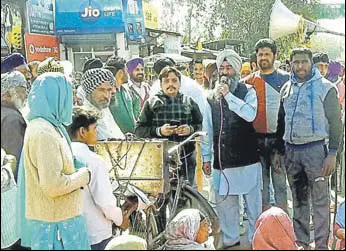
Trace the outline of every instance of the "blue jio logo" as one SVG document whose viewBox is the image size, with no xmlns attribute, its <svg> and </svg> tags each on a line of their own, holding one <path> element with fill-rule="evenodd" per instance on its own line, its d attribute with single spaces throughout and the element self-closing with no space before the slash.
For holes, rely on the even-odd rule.
<svg viewBox="0 0 346 251">
<path fill-rule="evenodd" d="M 84 21 L 90 23 L 95 23 L 101 15 L 102 6 L 98 3 L 95 1 L 90 1 L 83 2 L 80 8 L 80 16 L 83 20 Z"/>
</svg>

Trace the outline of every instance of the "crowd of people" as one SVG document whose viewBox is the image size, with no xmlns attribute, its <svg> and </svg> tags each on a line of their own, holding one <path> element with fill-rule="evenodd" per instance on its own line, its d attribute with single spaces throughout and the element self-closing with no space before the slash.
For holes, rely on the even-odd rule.
<svg viewBox="0 0 346 251">
<path fill-rule="evenodd" d="M 80 80 L 66 74 L 60 61 L 54 58 L 27 63 L 22 55 L 13 53 L 1 62 L 1 176 L 2 248 L 97 250 L 128 248 L 146 249 L 146 243 L 131 236 L 113 238 L 113 224 L 126 231 L 130 225 L 130 214 L 146 207 L 139 198 L 126 202 L 121 208 L 115 199 L 105 161 L 94 152 L 93 146 L 104 140 L 125 140 L 129 137 L 167 139 L 180 143 L 195 132 L 204 131 L 208 133 L 201 141 L 202 170 L 210 182 L 210 192 L 213 196 L 221 229 L 222 248 L 229 248 L 240 245 L 240 209 L 243 208 L 248 219 L 247 239 L 254 250 L 309 249 L 313 241 L 316 250 L 327 250 L 332 235 L 339 241 L 338 249 L 344 248 L 345 231 L 344 203 L 339 207 L 335 226 L 330 225 L 330 178 L 343 159 L 345 102 L 345 67 L 343 63 L 330 60 L 325 53 L 314 54 L 307 47 L 292 50 L 289 62 L 277 62 L 278 52 L 275 42 L 270 39 L 262 39 L 257 42 L 249 62 L 244 62 L 235 51 L 226 49 L 218 54 L 216 61 L 204 65 L 202 61 L 194 61 L 192 78 L 182 75 L 171 58 L 159 58 L 153 67 L 158 79 L 152 83 L 145 82 L 145 61 L 140 57 L 127 60 L 114 55 L 104 62 L 96 58 L 86 61 Z M 194 209 L 187 209 L 180 212 L 172 221 L 167 223 L 165 248 L 171 250 L 188 250 L 215 249 L 208 239 L 210 225 L 202 213 Z M 182 147 L 180 174 L 194 186 L 196 178 L 196 148 L 193 142 Z M 292 192 L 293 216 L 289 218 L 288 197 Z M 314 236 L 312 241 L 310 219 L 312 219 Z M 10 155 L 14 156 L 16 161 L 11 160 Z"/>
</svg>

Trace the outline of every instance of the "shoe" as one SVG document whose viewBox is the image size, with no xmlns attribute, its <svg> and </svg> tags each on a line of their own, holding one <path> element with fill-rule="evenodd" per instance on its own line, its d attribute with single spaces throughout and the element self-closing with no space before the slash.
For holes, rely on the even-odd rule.
<svg viewBox="0 0 346 251">
<path fill-rule="evenodd" d="M 295 242 L 297 243 L 298 247 L 302 247 L 304 251 L 305 250 L 311 250 L 310 245 L 299 241 Z"/>
</svg>

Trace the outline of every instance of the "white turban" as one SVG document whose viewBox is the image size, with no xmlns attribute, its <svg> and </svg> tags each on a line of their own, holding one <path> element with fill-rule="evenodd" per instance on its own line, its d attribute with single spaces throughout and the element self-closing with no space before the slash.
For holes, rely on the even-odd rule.
<svg viewBox="0 0 346 251">
<path fill-rule="evenodd" d="M 1 94 L 3 94 L 10 89 L 14 87 L 23 87 L 27 88 L 27 82 L 24 75 L 20 72 L 18 71 L 14 71 L 3 74 L 1 74 Z"/>
<path fill-rule="evenodd" d="M 226 49 L 219 54 L 216 60 L 218 70 L 220 70 L 220 68 L 222 64 L 225 60 L 233 67 L 237 74 L 240 74 L 241 69 L 242 65 L 242 60 L 240 56 L 233 50 L 229 49 Z"/>
<path fill-rule="evenodd" d="M 145 240 L 137 236 L 132 235 L 128 235 L 126 236 L 118 236 L 113 238 L 108 244 L 105 249 L 106 250 L 147 250 L 147 244 Z"/>
</svg>

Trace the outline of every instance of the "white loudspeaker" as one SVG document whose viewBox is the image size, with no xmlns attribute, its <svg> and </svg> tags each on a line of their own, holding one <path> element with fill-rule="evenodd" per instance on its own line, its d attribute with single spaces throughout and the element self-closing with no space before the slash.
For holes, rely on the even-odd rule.
<svg viewBox="0 0 346 251">
<path fill-rule="evenodd" d="M 298 32 L 299 26 L 301 21 L 304 22 L 304 30 L 308 36 L 315 32 L 320 32 L 332 34 L 341 36 L 345 36 L 345 33 L 342 33 L 331 31 L 323 27 L 318 24 L 305 19 L 294 13 L 283 4 L 280 0 L 276 0 L 273 6 L 270 18 L 269 37 L 275 40 L 282 37 Z"/>
<path fill-rule="evenodd" d="M 280 0 L 276 0 L 272 8 L 272 12 L 270 18 L 270 20 L 269 37 L 275 40 L 281 37 L 289 35 L 297 32 L 298 30 L 299 23 L 301 19 L 300 15 L 295 14 L 284 5 Z"/>
</svg>

